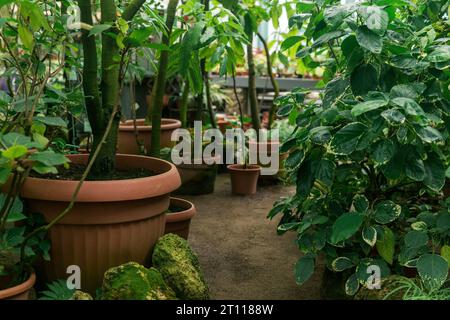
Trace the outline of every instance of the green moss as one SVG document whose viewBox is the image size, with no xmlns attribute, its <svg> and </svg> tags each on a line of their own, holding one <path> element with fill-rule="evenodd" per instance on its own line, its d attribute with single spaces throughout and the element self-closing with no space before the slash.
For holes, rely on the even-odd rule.
<svg viewBox="0 0 450 320">
<path fill-rule="evenodd" d="M 160 239 L 156 245 L 153 254 L 153 266 L 159 270 L 167 284 L 175 291 L 178 298 L 192 300 L 204 300 L 209 299 L 209 291 L 198 262 L 198 258 L 189 246 L 186 240 L 174 234 L 167 234 Z"/>
<path fill-rule="evenodd" d="M 148 269 L 134 262 L 130 262 L 123 265 L 109 269 L 105 274 L 102 289 L 102 300 L 165 300 L 176 299 L 175 294 L 171 288 L 166 284 L 160 272 L 154 268 Z"/>
<path fill-rule="evenodd" d="M 69 300 L 93 300 L 92 296 L 88 293 L 86 293 L 78 290 L 74 292 L 72 296 Z"/>
</svg>

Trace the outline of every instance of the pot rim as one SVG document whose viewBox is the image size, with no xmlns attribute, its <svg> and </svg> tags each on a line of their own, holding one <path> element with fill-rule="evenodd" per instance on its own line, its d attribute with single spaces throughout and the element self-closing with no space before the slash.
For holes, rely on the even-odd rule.
<svg viewBox="0 0 450 320">
<path fill-rule="evenodd" d="M 258 172 L 261 170 L 261 166 L 257 165 L 248 165 L 246 169 L 244 169 L 242 164 L 232 164 L 227 166 L 228 170 L 238 172 Z"/>
<path fill-rule="evenodd" d="M 180 128 L 182 124 L 180 120 L 176 119 L 168 118 L 162 118 L 161 121 L 161 130 L 172 130 Z M 121 122 L 119 126 L 119 131 L 130 132 L 130 131 L 134 132 L 134 130 L 133 119 L 129 120 L 124 121 L 126 122 Z M 152 131 L 152 126 L 150 125 L 144 125 L 145 119 L 136 119 L 137 123 L 140 123 L 135 127 L 140 131 Z"/>
<path fill-rule="evenodd" d="M 181 207 L 185 208 L 185 210 L 177 212 L 167 213 L 166 214 L 166 223 L 168 223 L 191 219 L 196 213 L 196 209 L 193 203 L 187 200 L 179 198 L 174 197 L 170 197 L 170 204 L 174 204 Z"/>
<path fill-rule="evenodd" d="M 132 161 L 138 161 L 139 163 L 136 167 L 151 169 L 152 165 L 152 161 L 155 167 L 162 166 L 162 172 L 152 176 L 139 178 L 119 180 L 85 181 L 79 192 L 76 202 L 110 202 L 136 200 L 160 196 L 167 194 L 175 190 L 181 186 L 181 179 L 177 169 L 173 164 L 167 161 L 155 158 L 137 155 L 117 154 L 115 159 L 120 158 L 125 163 Z M 62 180 L 27 177 L 21 191 L 21 196 L 25 198 L 40 200 L 55 201 L 61 201 L 65 202 L 70 201 L 79 181 L 75 180 Z M 78 160 L 78 163 L 83 162 L 87 162 L 88 154 L 67 155 L 70 160 Z M 142 166 L 141 163 L 145 163 L 149 166 Z"/>
<path fill-rule="evenodd" d="M 23 293 L 31 289 L 34 285 L 36 281 L 36 275 L 33 271 L 28 279 L 24 282 L 16 286 L 2 290 L 0 290 L 0 300 L 5 299 L 11 298 L 18 295 Z"/>
</svg>

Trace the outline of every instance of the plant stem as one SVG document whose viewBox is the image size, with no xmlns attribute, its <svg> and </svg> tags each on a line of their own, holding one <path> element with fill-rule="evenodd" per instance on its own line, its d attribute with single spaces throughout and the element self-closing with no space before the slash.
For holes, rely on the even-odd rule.
<svg viewBox="0 0 450 320">
<path fill-rule="evenodd" d="M 157 78 L 154 86 L 152 92 L 151 106 L 150 106 L 148 111 L 147 120 L 151 120 L 152 126 L 151 149 L 150 154 L 155 157 L 160 157 L 160 136 L 163 98 L 165 91 L 167 70 L 169 59 L 169 50 L 165 50 L 161 52 L 159 63 Z M 163 35 L 162 39 L 162 43 L 168 47 L 170 44 L 170 39 L 175 19 L 176 11 L 178 3 L 178 0 L 170 0 L 167 9 L 166 26 L 167 30 L 167 34 Z"/>
<path fill-rule="evenodd" d="M 266 56 L 267 64 L 267 72 L 274 90 L 274 102 L 277 97 L 278 97 L 280 92 L 278 83 L 276 80 L 272 70 L 272 62 L 271 62 L 269 49 L 266 41 L 262 35 L 258 32 L 257 35 L 259 39 L 262 43 L 263 44 Z M 276 106 L 273 102 L 269 113 L 269 118 L 268 129 L 270 130 L 272 126 L 273 123 L 276 110 Z"/>
<path fill-rule="evenodd" d="M 242 132 L 244 132 L 244 120 L 242 104 L 241 104 L 238 93 L 237 94 L 236 80 L 235 73 L 234 71 L 232 76 L 233 84 L 233 90 L 235 97 L 236 98 L 240 114 L 240 124 Z M 247 163 L 245 154 L 245 150 L 244 153 L 244 169 L 248 168 L 247 167 Z M 246 136 L 241 137 L 244 139 L 245 137 Z"/>
<path fill-rule="evenodd" d="M 249 43 L 247 46 L 248 73 L 248 87 L 249 101 L 251 113 L 253 129 L 257 131 L 260 129 L 259 106 L 258 105 L 256 85 L 256 74 L 253 53 L 253 45 L 252 47 L 254 33 L 251 27 L 247 27 L 247 35 Z"/>
<path fill-rule="evenodd" d="M 182 128 L 187 128 L 187 119 L 189 91 L 190 89 L 189 80 L 188 82 L 186 79 L 181 98 L 180 107 L 180 119 L 182 123 Z"/>
</svg>

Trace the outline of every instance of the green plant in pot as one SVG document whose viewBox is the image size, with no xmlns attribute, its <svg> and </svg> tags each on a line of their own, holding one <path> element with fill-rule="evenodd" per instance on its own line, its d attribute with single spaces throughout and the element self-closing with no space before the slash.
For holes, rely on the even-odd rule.
<svg viewBox="0 0 450 320">
<path fill-rule="evenodd" d="M 67 165 L 69 161 L 63 154 L 59 153 L 56 145 L 51 139 L 58 135 L 64 135 L 67 129 L 65 121 L 58 116 L 58 108 L 52 104 L 54 94 L 58 91 L 51 79 L 63 69 L 63 54 L 65 30 L 57 23 L 48 21 L 42 13 L 41 6 L 31 1 L 19 1 L 14 6 L 2 3 L 0 7 L 2 14 L 0 21 L 0 51 L 2 58 L 2 67 L 0 71 L 0 80 L 2 84 L 0 94 L 0 186 L 1 190 L 0 199 L 0 299 L 28 299 L 36 278 L 33 267 L 36 261 L 43 259 L 49 260 L 50 243 L 42 226 L 45 222 L 40 215 L 27 211 L 21 198 L 23 186 L 27 184 L 28 177 L 57 172 L 56 166 Z M 61 9 L 49 4 L 48 10 L 57 19 L 61 19 Z"/>
<path fill-rule="evenodd" d="M 276 203 L 268 217 L 282 216 L 278 229 L 279 233 L 297 231 L 297 243 L 303 254 L 295 266 L 296 281 L 300 285 L 306 282 L 313 273 L 319 257 L 325 257 L 327 279 L 338 277 L 343 292 L 352 297 L 361 287 L 371 286 L 375 280 L 374 269 L 382 279 L 392 274 L 404 274 L 404 267 L 419 268 L 419 261 L 429 267 L 443 259 L 422 233 L 411 232 L 410 227 L 417 232 L 418 225 L 409 225 L 408 221 L 419 218 L 421 211 L 416 208 L 423 204 L 439 208 L 443 206 L 438 202 L 445 180 L 445 163 L 448 135 L 448 100 L 443 89 L 448 81 L 448 64 L 450 60 L 445 16 L 448 6 L 446 1 L 427 2 L 422 0 L 415 5 L 395 1 L 391 2 L 377 1 L 343 5 L 336 1 L 323 4 L 312 4 L 298 7 L 299 14 L 308 14 L 306 36 L 312 39 L 312 47 L 299 48 L 298 56 L 308 54 L 325 45 L 330 49 L 330 58 L 326 63 L 326 74 L 335 76 L 325 85 L 320 101 L 305 102 L 305 92 L 298 90 L 280 99 L 281 105 L 278 114 L 294 120 L 297 128 L 282 148 L 290 153 L 286 163 L 296 183 L 296 194 Z M 424 246 L 425 254 L 406 247 L 413 242 Z M 443 216 L 448 219 L 448 210 Z"/>
<path fill-rule="evenodd" d="M 51 169 L 45 179 L 28 176 L 20 190 L 28 212 L 43 213 L 46 224 L 35 232 L 50 231 L 52 260 L 44 266 L 45 281 L 67 278 L 67 268 L 72 265 L 79 266 L 82 290 L 92 293 L 100 286 L 104 272 L 110 267 L 129 261 L 146 263 L 152 248 L 164 231 L 165 214 L 170 202 L 170 193 L 180 185 L 179 174 L 173 165 L 165 161 L 148 157 L 129 155 L 116 155 L 117 135 L 120 117 L 118 99 L 122 85 L 129 49 L 142 41 L 142 34 L 161 31 L 163 24 L 158 14 L 142 1 L 132 1 L 123 6 L 117 1 L 102 1 L 97 14 L 89 0 L 79 0 L 78 4 L 81 18 L 81 36 L 83 51 L 83 64 L 82 77 L 85 105 L 93 135 L 93 145 L 91 154 L 67 155 L 71 162 L 69 169 L 61 169 L 57 174 Z M 54 22 L 65 31 L 67 37 L 73 36 L 58 15 L 41 16 Z M 96 16 L 101 16 L 101 20 L 93 23 Z"/>
</svg>

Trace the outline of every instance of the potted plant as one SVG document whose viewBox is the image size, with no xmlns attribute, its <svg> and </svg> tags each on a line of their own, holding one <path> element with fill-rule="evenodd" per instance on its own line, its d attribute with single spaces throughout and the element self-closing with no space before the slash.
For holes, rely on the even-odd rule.
<svg viewBox="0 0 450 320">
<path fill-rule="evenodd" d="M 173 165 L 165 161 L 141 156 L 127 155 L 116 155 L 117 135 L 120 120 L 118 100 L 129 50 L 143 42 L 141 35 L 159 31 L 163 24 L 157 14 L 142 1 L 132 1 L 123 8 L 114 1 L 102 1 L 100 8 L 101 22 L 94 25 L 93 17 L 94 13 L 90 0 L 80 0 L 78 3 L 81 15 L 83 55 L 83 88 L 86 108 L 93 136 L 93 145 L 91 154 L 68 155 L 71 165 L 58 171 L 54 170 L 52 160 L 43 159 L 38 167 L 39 172 L 46 173 L 45 177 L 29 177 L 24 180 L 20 195 L 25 202 L 28 212 L 40 212 L 44 217 L 47 224 L 26 236 L 27 244 L 33 236 L 44 231 L 50 231 L 52 261 L 45 264 L 45 276 L 51 280 L 67 277 L 67 267 L 75 264 L 81 269 L 81 284 L 83 289 L 92 293 L 99 287 L 104 271 L 110 267 L 132 260 L 145 264 L 153 246 L 164 231 L 166 211 L 170 202 L 170 192 L 178 188 L 180 184 L 179 174 Z M 36 11 L 28 18 L 36 20 L 35 24 L 40 23 L 47 34 L 52 34 L 45 26 L 50 21 L 61 22 L 57 15 L 43 16 L 39 5 L 35 5 Z M 28 41 L 29 48 L 23 48 L 29 53 L 33 52 L 31 45 Z M 25 44 L 29 38 L 20 31 Z M 146 16 L 141 16 L 140 8 L 144 8 Z M 101 53 L 101 66 L 97 63 Z M 33 24 L 27 28 L 37 28 Z M 116 15 L 119 9 L 122 15 Z"/>
<path fill-rule="evenodd" d="M 296 195 L 276 203 L 269 216 L 283 215 L 278 228 L 280 234 L 291 230 L 297 232 L 299 249 L 304 253 L 295 266 L 296 281 L 300 286 L 309 279 L 320 256 L 324 256 L 328 272 L 341 277 L 347 295 L 353 296 L 360 288 L 371 285 L 370 269 L 377 269 L 381 280 L 392 274 L 401 274 L 404 266 L 411 267 L 431 275 L 430 265 L 439 266 L 439 275 L 448 273 L 448 265 L 431 240 L 432 221 L 437 218 L 448 233 L 448 210 L 439 202 L 445 179 L 445 156 L 442 151 L 447 149 L 448 130 L 443 119 L 447 117 L 447 100 L 441 88 L 449 81 L 448 74 L 442 67 L 450 61 L 443 18 L 443 2 L 432 8 L 428 2 L 423 2 L 420 7 L 392 3 L 386 7 L 363 1 L 344 5 L 313 5 L 299 8 L 299 13 L 324 19 L 307 19 L 301 22 L 307 24 L 307 37 L 314 39 L 310 47 L 300 48 L 298 56 L 326 48 L 332 59 L 325 72 L 331 76 L 325 87 L 320 101 L 305 102 L 305 92 L 295 91 L 282 101 L 278 114 L 289 116 L 296 129 L 283 147 L 291 152 L 286 162 L 296 184 Z M 430 208 L 445 208 L 439 219 Z M 316 30 L 317 24 L 323 24 L 324 29 Z"/>
<path fill-rule="evenodd" d="M 172 233 L 176 234 L 183 238 L 187 240 L 188 239 L 191 220 L 196 214 L 196 209 L 193 203 L 183 199 L 172 197 L 169 208 L 166 214 L 166 219 L 165 234 Z"/>
<path fill-rule="evenodd" d="M 245 153 L 245 147 L 241 150 L 244 152 L 243 158 L 244 162 L 243 164 L 232 164 L 227 166 L 230 174 L 231 180 L 232 193 L 240 195 L 252 195 L 256 193 L 258 180 L 260 174 L 261 168 L 259 165 L 251 165 L 247 163 L 247 157 Z M 235 95 L 237 99 L 240 113 L 241 132 L 244 133 L 244 122 L 243 115 L 242 106 L 238 98 L 235 78 L 235 74 L 233 74 L 233 87 Z M 245 135 L 241 138 L 245 140 Z"/>
<path fill-rule="evenodd" d="M 170 54 L 169 49 L 171 42 L 171 36 L 176 18 L 176 13 L 179 0 L 172 0 L 168 2 L 165 29 L 162 34 L 161 46 L 166 48 L 160 52 L 158 69 L 147 112 L 147 119 L 133 119 L 121 124 L 119 130 L 118 148 L 120 152 L 128 154 L 141 154 L 140 145 L 144 145 L 145 153 L 158 157 L 161 147 L 169 147 L 173 144 L 170 139 L 173 131 L 181 127 L 181 121 L 174 119 L 161 119 L 162 111 L 164 105 L 164 101 L 168 63 Z"/>
</svg>

